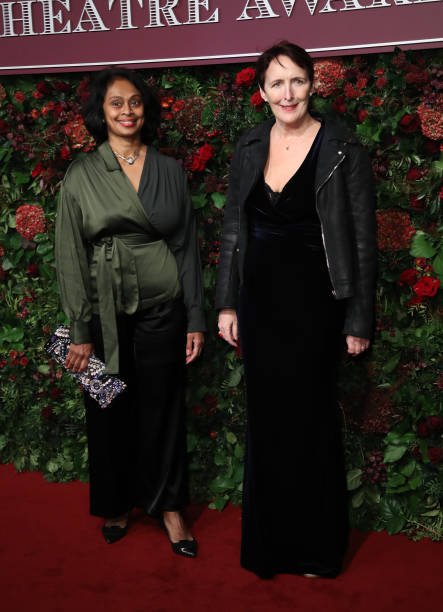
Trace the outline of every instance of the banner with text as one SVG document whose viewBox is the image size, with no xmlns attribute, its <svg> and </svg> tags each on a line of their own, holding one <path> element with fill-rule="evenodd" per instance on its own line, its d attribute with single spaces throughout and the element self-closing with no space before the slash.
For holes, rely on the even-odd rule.
<svg viewBox="0 0 443 612">
<path fill-rule="evenodd" d="M 121 65 L 137 67 L 153 67 L 251 61 L 265 48 L 282 39 L 288 39 L 304 47 L 315 56 L 338 55 L 389 51 L 396 47 L 405 49 L 441 47 L 443 40 L 443 0 L 23 0 L 19 1 L 0 1 L 0 74 L 90 70 L 109 65 Z"/>
</svg>

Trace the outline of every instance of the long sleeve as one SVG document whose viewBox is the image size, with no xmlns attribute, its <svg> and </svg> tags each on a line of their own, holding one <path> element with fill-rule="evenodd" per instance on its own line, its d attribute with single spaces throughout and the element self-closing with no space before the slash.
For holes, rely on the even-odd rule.
<svg viewBox="0 0 443 612">
<path fill-rule="evenodd" d="M 230 167 L 229 182 L 226 205 L 225 205 L 223 229 L 222 235 L 220 261 L 218 268 L 218 274 L 215 305 L 217 309 L 230 308 L 236 308 L 238 299 L 239 281 L 238 259 L 240 223 L 239 198 L 238 198 L 241 179 L 241 152 L 242 140 L 237 145 Z"/>
<path fill-rule="evenodd" d="M 90 342 L 88 322 L 91 318 L 92 311 L 90 294 L 89 271 L 86 246 L 82 234 L 82 217 L 81 210 L 74 197 L 63 183 L 61 188 L 56 221 L 55 250 L 57 277 L 62 307 L 70 321 L 71 339 L 76 344 Z"/>
<path fill-rule="evenodd" d="M 205 331 L 206 327 L 203 309 L 203 298 L 200 257 L 199 252 L 195 216 L 185 174 L 183 176 L 183 194 L 182 199 L 183 213 L 182 222 L 178 225 L 173 233 L 167 237 L 166 241 L 177 262 L 178 272 L 188 319 L 188 332 Z"/>
<path fill-rule="evenodd" d="M 350 160 L 349 168 L 345 175 L 349 197 L 350 209 L 355 245 L 355 263 L 354 296 L 348 299 L 344 329 L 344 333 L 360 337 L 371 338 L 373 333 L 373 318 L 376 275 L 377 250 L 376 243 L 375 196 L 373 179 L 370 161 L 368 155 L 361 147 L 357 147 L 355 153 Z"/>
</svg>

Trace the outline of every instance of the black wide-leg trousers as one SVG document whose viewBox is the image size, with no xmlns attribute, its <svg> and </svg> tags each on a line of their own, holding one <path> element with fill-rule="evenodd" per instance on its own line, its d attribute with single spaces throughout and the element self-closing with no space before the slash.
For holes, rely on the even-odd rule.
<svg viewBox="0 0 443 612">
<path fill-rule="evenodd" d="M 174 300 L 131 315 L 118 316 L 119 358 L 119 377 L 127 383 L 127 389 L 106 408 L 102 410 L 96 401 L 85 394 L 86 417 L 88 440 L 90 484 L 90 511 L 93 515 L 110 518 L 126 513 L 136 506 L 141 507 L 146 513 L 155 516 L 166 510 L 179 510 L 188 503 L 185 403 L 184 398 L 185 378 L 186 315 L 182 300 Z M 90 327 L 95 353 L 103 359 L 103 342 L 99 317 L 94 314 Z"/>
</svg>

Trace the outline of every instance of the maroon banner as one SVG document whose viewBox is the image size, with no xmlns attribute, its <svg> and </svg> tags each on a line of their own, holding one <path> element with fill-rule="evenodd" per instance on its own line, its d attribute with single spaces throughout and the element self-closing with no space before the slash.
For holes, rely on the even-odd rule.
<svg viewBox="0 0 443 612">
<path fill-rule="evenodd" d="M 153 67 L 251 61 L 265 48 L 284 38 L 303 46 L 315 56 L 338 55 L 388 51 L 398 46 L 404 49 L 441 47 L 443 40 L 443 0 L 23 0 L 19 1 L 0 1 L 0 74 L 91 70 L 110 65 Z"/>
</svg>

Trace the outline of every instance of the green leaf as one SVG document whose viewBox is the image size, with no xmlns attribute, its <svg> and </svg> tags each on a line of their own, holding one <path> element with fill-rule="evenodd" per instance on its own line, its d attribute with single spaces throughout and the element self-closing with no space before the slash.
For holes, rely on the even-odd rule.
<svg viewBox="0 0 443 612">
<path fill-rule="evenodd" d="M 400 473 L 396 473 L 391 475 L 388 480 L 387 485 L 389 487 L 395 488 L 404 485 L 406 482 L 406 477 Z"/>
<path fill-rule="evenodd" d="M 382 371 L 387 374 L 393 372 L 396 368 L 399 362 L 401 357 L 401 353 L 395 353 L 395 354 L 391 356 L 388 360 L 382 367 Z"/>
<path fill-rule="evenodd" d="M 213 508 L 219 511 L 223 510 L 227 504 L 229 500 L 228 496 L 224 496 L 222 497 L 217 497 L 212 503 Z"/>
<path fill-rule="evenodd" d="M 46 375 L 50 373 L 50 369 L 49 365 L 45 364 L 41 364 L 37 366 L 37 371 L 42 374 Z"/>
<path fill-rule="evenodd" d="M 59 468 L 59 467 L 58 463 L 52 460 L 49 460 L 46 465 L 46 469 L 51 473 L 55 473 Z"/>
<path fill-rule="evenodd" d="M 407 450 L 407 446 L 400 445 L 398 446 L 391 445 L 386 448 L 384 456 L 384 461 L 387 463 L 392 463 L 397 461 L 403 457 Z"/>
<path fill-rule="evenodd" d="M 422 478 L 420 474 L 417 474 L 410 479 L 408 483 L 411 490 L 414 490 L 421 486 L 422 482 Z"/>
<path fill-rule="evenodd" d="M 357 489 L 362 483 L 362 478 L 361 478 L 363 473 L 361 469 L 357 468 L 350 470 L 347 474 L 347 489 L 350 491 Z"/>
<path fill-rule="evenodd" d="M 407 477 L 411 476 L 415 470 L 417 465 L 415 461 L 411 459 L 411 461 L 401 468 L 400 473 Z"/>
<path fill-rule="evenodd" d="M 443 249 L 441 249 L 433 260 L 432 265 L 436 274 L 439 278 L 442 284 L 443 284 Z"/>
<path fill-rule="evenodd" d="M 53 248 L 53 245 L 49 242 L 39 243 L 36 250 L 38 254 L 42 255 L 46 255 L 46 254 L 51 252 Z"/>
<path fill-rule="evenodd" d="M 354 494 L 351 500 L 351 504 L 353 508 L 357 509 L 361 507 L 364 501 L 365 495 L 364 489 L 362 489 L 355 494 Z"/>
<path fill-rule="evenodd" d="M 230 444 L 234 444 L 237 442 L 237 438 L 235 434 L 232 432 L 228 431 L 227 433 L 226 431 L 226 439 Z"/>
<path fill-rule="evenodd" d="M 389 535 L 393 535 L 398 533 L 402 530 L 406 523 L 406 519 L 402 516 L 397 516 L 393 517 L 388 521 L 386 525 L 386 529 Z"/>
<path fill-rule="evenodd" d="M 414 236 L 411 245 L 410 253 L 413 257 L 432 258 L 436 253 L 436 249 L 432 245 L 429 240 L 427 234 L 420 230 L 418 230 Z"/>
<path fill-rule="evenodd" d="M 213 202 L 215 207 L 218 209 L 222 209 L 225 205 L 226 197 L 225 195 L 218 192 L 215 192 L 211 194 L 211 198 Z"/>
<path fill-rule="evenodd" d="M 207 203 L 207 199 L 206 194 L 195 194 L 197 195 L 192 195 L 192 201 L 194 209 L 199 209 L 203 208 L 206 204 Z"/>
</svg>

